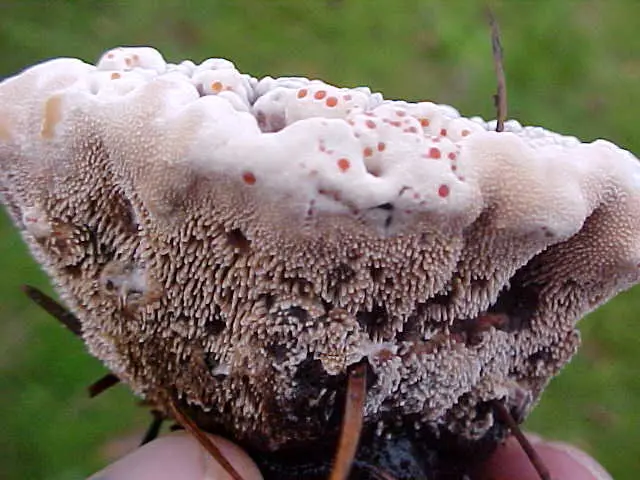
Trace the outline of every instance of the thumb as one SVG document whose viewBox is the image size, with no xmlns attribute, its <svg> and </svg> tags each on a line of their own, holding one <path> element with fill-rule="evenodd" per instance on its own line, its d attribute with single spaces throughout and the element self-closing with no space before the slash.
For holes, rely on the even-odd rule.
<svg viewBox="0 0 640 480">
<path fill-rule="evenodd" d="M 549 470 L 553 479 L 590 480 L 612 480 L 611 476 L 592 458 L 585 453 L 570 445 L 557 442 L 546 442 L 534 435 L 527 434 L 529 440 L 540 457 Z M 481 480 L 507 479 L 532 480 L 539 480 L 539 476 L 515 438 L 510 436 L 502 445 L 498 447 L 490 459 L 482 465 L 474 478 Z"/>
<path fill-rule="evenodd" d="M 217 461 L 190 435 L 184 432 L 180 432 L 161 437 L 138 449 L 92 476 L 89 480 L 176 480 L 226 480 L 232 478 Z M 220 437 L 211 436 L 212 440 L 231 464 L 245 480 L 261 480 L 262 476 L 254 463 L 245 452 L 236 445 Z"/>
</svg>

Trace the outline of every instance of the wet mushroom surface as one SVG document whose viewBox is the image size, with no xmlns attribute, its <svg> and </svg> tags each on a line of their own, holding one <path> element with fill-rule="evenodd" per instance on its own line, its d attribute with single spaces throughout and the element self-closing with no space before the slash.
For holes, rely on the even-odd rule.
<svg viewBox="0 0 640 480">
<path fill-rule="evenodd" d="M 340 429 L 349 369 L 363 363 L 367 372 L 363 432 L 354 474 L 366 479 L 368 465 L 375 465 L 399 478 L 450 478 L 464 473 L 459 457 L 486 454 L 506 433 L 489 405 L 502 401 L 520 422 L 526 417 L 550 379 L 569 361 L 581 342 L 576 326 L 581 317 L 640 279 L 640 163 L 631 153 L 603 140 L 590 143 L 507 120 L 504 132 L 494 132 L 494 122 L 462 117 L 451 106 L 387 100 L 366 88 L 341 88 L 305 78 L 253 78 L 221 59 L 171 64 L 152 48 L 118 48 L 105 53 L 95 67 L 75 59 L 55 59 L 33 67 L 0 83 L 0 185 L 5 207 L 79 322 L 88 350 L 151 405 L 168 416 L 175 403 L 203 430 L 225 434 L 249 450 L 269 478 L 324 478 L 329 471 Z"/>
</svg>

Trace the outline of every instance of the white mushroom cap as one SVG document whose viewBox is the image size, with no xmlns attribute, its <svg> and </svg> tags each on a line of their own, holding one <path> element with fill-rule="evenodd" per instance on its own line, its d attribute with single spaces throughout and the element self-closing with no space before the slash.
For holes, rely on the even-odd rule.
<svg viewBox="0 0 640 480">
<path fill-rule="evenodd" d="M 492 122 L 461 117 L 451 106 L 389 101 L 365 88 L 347 89 L 301 78 L 257 79 L 241 73 L 228 60 L 166 64 L 159 53 L 149 48 L 119 48 L 106 53 L 95 67 L 72 59 L 52 60 L 0 83 L 0 183 L 5 203 L 35 254 L 52 276 L 62 295 L 82 321 L 88 348 L 139 393 L 162 405 L 167 391 L 201 413 L 214 410 L 209 418 L 198 417 L 203 426 L 223 426 L 247 442 L 270 450 L 314 438 L 332 429 L 318 412 L 332 412 L 348 366 L 366 357 L 377 377 L 367 397 L 367 422 L 399 423 L 406 419 L 475 439 L 491 428 L 491 415 L 477 406 L 492 399 L 520 397 L 512 392 L 524 389 L 534 401 L 548 380 L 568 361 L 578 345 L 577 319 L 640 279 L 640 165 L 634 155 L 602 140 L 590 143 L 510 121 L 502 134 L 493 132 Z"/>
</svg>

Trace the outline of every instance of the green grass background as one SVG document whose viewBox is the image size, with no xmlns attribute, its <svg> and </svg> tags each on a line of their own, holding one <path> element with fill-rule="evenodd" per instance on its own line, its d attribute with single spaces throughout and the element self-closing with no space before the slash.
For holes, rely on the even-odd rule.
<svg viewBox="0 0 640 480">
<path fill-rule="evenodd" d="M 439 1 L 419 0 L 228 0 L 111 2 L 107 1 L 22 1 L 0 1 L 0 75 L 9 75 L 30 64 L 55 56 L 73 56 L 94 62 L 104 49 L 118 45 L 154 45 L 171 61 L 225 56 L 253 75 L 304 75 L 343 85 L 367 85 L 391 98 L 426 99 L 454 105 L 465 115 L 493 116 L 492 96 L 495 86 L 487 24 L 480 3 L 461 0 Z M 81 479 L 106 461 L 105 445 L 112 439 L 141 430 L 148 417 L 123 386 L 91 401 L 84 387 L 105 372 L 99 363 L 85 353 L 83 345 L 24 298 L 18 287 L 25 282 L 48 288 L 48 281 L 31 259 L 4 215 L 0 222 L 0 479 Z M 493 4 L 501 25 L 509 92 L 510 117 L 589 140 L 602 137 L 640 154 L 637 115 L 640 97 L 640 2 L 629 0 L 606 1 L 516 0 Z M 638 318 L 640 291 L 631 291 L 618 297 L 582 322 L 584 343 L 580 354 L 551 385 L 525 427 L 548 437 L 573 442 L 597 457 L 617 479 L 636 479 L 640 470 L 640 394 Z"/>
</svg>

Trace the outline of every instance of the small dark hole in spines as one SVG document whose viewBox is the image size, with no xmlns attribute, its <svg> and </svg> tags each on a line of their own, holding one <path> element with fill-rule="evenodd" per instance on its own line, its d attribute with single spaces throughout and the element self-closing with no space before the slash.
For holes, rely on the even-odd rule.
<svg viewBox="0 0 640 480">
<path fill-rule="evenodd" d="M 375 303 L 371 311 L 359 311 L 356 315 L 356 319 L 360 326 L 367 331 L 370 335 L 382 329 L 389 324 L 389 316 L 385 307 Z"/>
<path fill-rule="evenodd" d="M 217 360 L 213 354 L 210 353 L 205 355 L 205 363 L 212 377 L 219 381 L 223 380 L 228 376 L 222 373 L 216 373 L 218 368 L 220 364 L 219 360 Z"/>
<path fill-rule="evenodd" d="M 528 272 L 528 265 L 517 271 L 512 279 L 509 287 L 504 289 L 499 295 L 493 306 L 489 309 L 489 313 L 503 313 L 507 315 L 509 319 L 508 324 L 502 329 L 509 332 L 522 330 L 528 327 L 532 317 L 536 314 L 539 308 L 541 286 L 524 281 Z"/>
<path fill-rule="evenodd" d="M 379 267 L 372 266 L 369 268 L 370 276 L 374 283 L 379 283 L 383 280 L 384 276 L 384 271 L 383 269 Z"/>
<path fill-rule="evenodd" d="M 207 332 L 211 335 L 216 336 L 222 333 L 226 327 L 226 323 L 222 320 L 220 318 L 214 317 L 205 324 Z"/>
<path fill-rule="evenodd" d="M 318 397 L 324 388 L 332 389 L 336 387 L 343 378 L 331 376 L 327 373 L 319 359 L 315 359 L 312 355 L 308 355 L 306 359 L 301 362 L 294 373 L 293 380 L 296 391 L 296 397 L 300 399 L 299 405 L 297 405 L 300 414 L 308 414 L 315 409 L 309 405 L 308 399 Z"/>
<path fill-rule="evenodd" d="M 531 365 L 535 365 L 539 363 L 549 364 L 552 360 L 552 355 L 550 349 L 541 349 L 534 353 L 528 357 L 528 361 Z"/>
<path fill-rule="evenodd" d="M 266 349 L 267 353 L 273 358 L 276 363 L 280 364 L 284 362 L 288 357 L 289 349 L 287 345 L 276 343 L 274 343 L 267 346 Z"/>
<path fill-rule="evenodd" d="M 434 305 L 438 305 L 444 307 L 450 306 L 453 301 L 453 293 L 450 291 L 442 293 L 439 293 L 435 295 L 430 299 L 429 303 Z"/>
<path fill-rule="evenodd" d="M 341 263 L 332 269 L 327 273 L 327 282 L 330 288 L 334 288 L 340 285 L 345 284 L 351 282 L 355 278 L 356 274 L 355 270 L 351 267 L 345 263 Z"/>
<path fill-rule="evenodd" d="M 421 315 L 419 308 L 416 313 L 407 318 L 404 322 L 402 326 L 402 330 L 396 333 L 396 340 L 400 342 L 418 341 L 421 337 L 421 331 L 420 326 L 422 322 L 418 321 Z"/>
<path fill-rule="evenodd" d="M 244 234 L 240 229 L 237 228 L 226 232 L 226 239 L 228 244 L 232 247 L 239 253 L 246 253 L 250 250 L 251 246 L 251 242 Z"/>
<path fill-rule="evenodd" d="M 264 302 L 264 306 L 268 311 L 272 308 L 275 303 L 275 298 L 272 294 L 264 293 L 266 294 L 262 294 L 258 297 Z"/>
<path fill-rule="evenodd" d="M 485 278 L 475 278 L 471 280 L 470 284 L 470 288 L 476 290 L 486 290 L 488 287 L 490 282 L 489 279 Z"/>
<path fill-rule="evenodd" d="M 309 319 L 309 312 L 305 309 L 301 307 L 297 306 L 291 306 L 284 312 L 286 316 L 295 318 L 300 321 L 304 322 Z"/>
</svg>

